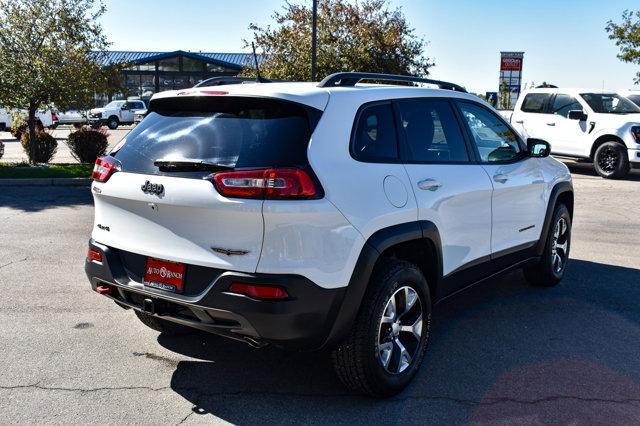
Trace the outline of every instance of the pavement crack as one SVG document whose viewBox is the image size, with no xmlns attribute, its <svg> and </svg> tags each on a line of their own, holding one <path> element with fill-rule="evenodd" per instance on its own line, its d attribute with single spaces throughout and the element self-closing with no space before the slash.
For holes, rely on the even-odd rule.
<svg viewBox="0 0 640 426">
<path fill-rule="evenodd" d="M 49 391 L 58 391 L 86 393 L 105 391 L 130 390 L 144 390 L 156 392 L 172 388 L 169 386 L 155 388 L 147 386 L 129 386 L 107 387 L 85 388 L 62 387 L 46 386 L 40 385 L 40 382 L 32 384 L 24 385 L 0 386 L 0 390 L 32 389 L 35 389 Z"/>
<path fill-rule="evenodd" d="M 27 260 L 29 258 L 25 257 L 23 259 L 15 260 L 2 265 L 0 265 L 0 269 L 4 268 L 5 267 L 13 264 L 22 262 Z"/>
</svg>

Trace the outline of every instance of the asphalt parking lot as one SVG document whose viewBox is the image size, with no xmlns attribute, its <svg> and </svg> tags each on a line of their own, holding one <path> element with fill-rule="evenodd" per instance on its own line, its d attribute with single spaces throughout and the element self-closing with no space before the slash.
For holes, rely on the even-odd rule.
<svg viewBox="0 0 640 426">
<path fill-rule="evenodd" d="M 257 349 L 201 333 L 179 338 L 161 336 L 142 325 L 133 315 L 91 291 L 82 267 L 92 223 L 92 201 L 88 188 L 1 188 L 0 197 L 0 350 L 4 367 L 0 380 L 0 411 L 3 423 L 145 423 L 162 424 L 226 422 L 246 424 L 271 423 L 549 424 L 640 424 L 640 416 L 640 214 L 640 172 L 623 181 L 608 181 L 595 176 L 588 165 L 572 165 L 576 195 L 571 262 L 565 279 L 557 288 L 543 289 L 529 287 L 519 271 L 474 288 L 436 307 L 432 339 L 423 365 L 413 384 L 403 393 L 389 400 L 375 400 L 348 395 L 335 377 L 325 354 L 285 353 L 273 348 Z"/>
</svg>

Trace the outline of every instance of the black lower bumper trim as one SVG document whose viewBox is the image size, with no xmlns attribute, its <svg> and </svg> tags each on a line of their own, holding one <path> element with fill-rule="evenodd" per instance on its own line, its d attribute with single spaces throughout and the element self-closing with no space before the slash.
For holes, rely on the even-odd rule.
<svg viewBox="0 0 640 426">
<path fill-rule="evenodd" d="M 335 289 L 323 289 L 303 276 L 287 274 L 251 274 L 227 271 L 213 273 L 211 283 L 198 294 L 175 294 L 147 287 L 129 274 L 123 264 L 119 251 L 91 240 L 89 245 L 103 254 L 103 262 L 85 261 L 85 270 L 94 290 L 101 285 L 113 286 L 113 290 L 108 296 L 122 306 L 139 310 L 201 330 L 259 344 L 263 342 L 294 349 L 309 350 L 318 349 L 324 345 L 331 330 L 345 294 L 345 288 Z M 229 286 L 238 281 L 249 283 L 278 285 L 284 288 L 290 296 L 287 300 L 274 301 L 256 300 L 249 297 L 228 292 Z"/>
</svg>

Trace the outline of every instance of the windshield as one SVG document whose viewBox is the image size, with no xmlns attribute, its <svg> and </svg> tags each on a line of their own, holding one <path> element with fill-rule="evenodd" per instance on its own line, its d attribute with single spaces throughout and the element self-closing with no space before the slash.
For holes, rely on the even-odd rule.
<svg viewBox="0 0 640 426">
<path fill-rule="evenodd" d="M 627 96 L 627 98 L 637 105 L 640 106 L 640 94 L 636 95 L 631 95 Z"/>
<path fill-rule="evenodd" d="M 106 108 L 114 108 L 122 106 L 124 103 L 124 101 L 113 101 L 111 102 L 104 107 Z"/>
<path fill-rule="evenodd" d="M 625 98 L 616 94 L 606 94 L 584 93 L 580 95 L 596 113 L 615 114 L 621 114 L 640 113 L 640 108 L 632 102 Z"/>
<path fill-rule="evenodd" d="M 150 174 L 162 174 L 154 161 L 200 161 L 238 168 L 306 166 L 306 152 L 311 133 L 307 111 L 299 105 L 287 102 L 250 98 L 235 98 L 204 105 L 192 104 L 166 110 L 152 112 L 128 135 L 122 148 L 111 154 L 121 161 L 123 171 Z"/>
</svg>

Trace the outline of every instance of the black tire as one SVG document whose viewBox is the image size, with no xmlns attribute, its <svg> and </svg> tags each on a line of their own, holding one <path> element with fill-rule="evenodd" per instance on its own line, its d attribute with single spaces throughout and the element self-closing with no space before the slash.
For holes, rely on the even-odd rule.
<svg viewBox="0 0 640 426">
<path fill-rule="evenodd" d="M 189 327 L 156 317 L 134 309 L 135 314 L 141 322 L 150 328 L 161 333 L 169 335 L 178 335 L 191 333 L 194 331 Z"/>
<path fill-rule="evenodd" d="M 107 127 L 112 130 L 116 130 L 118 127 L 120 123 L 118 118 L 114 116 L 111 116 L 107 121 Z"/>
<path fill-rule="evenodd" d="M 333 350 L 332 357 L 335 370 L 342 383 L 352 391 L 375 397 L 387 397 L 398 393 L 408 385 L 420 367 L 427 345 L 431 320 L 431 301 L 427 282 L 420 270 L 414 265 L 405 261 L 388 259 L 382 262 L 374 271 L 349 337 Z M 411 297 L 414 301 L 406 311 L 407 302 L 403 305 L 404 312 L 399 314 L 399 308 L 389 315 L 389 304 L 394 297 L 394 306 L 398 306 Z M 416 337 L 415 333 L 406 330 L 398 331 L 398 327 L 405 325 L 401 321 L 403 317 L 409 324 L 414 323 L 412 330 L 416 330 L 419 318 L 420 337 Z M 406 360 L 400 348 L 406 349 L 411 358 L 407 366 Z M 388 354 L 380 351 L 382 346 L 390 347 Z M 416 306 L 420 308 L 420 318 L 416 314 Z M 383 317 L 392 320 L 388 322 L 383 322 Z M 413 294 L 409 297 L 409 291 L 413 289 Z M 395 332 L 391 324 L 396 326 Z M 397 345 L 402 337 L 402 342 Z"/>
<path fill-rule="evenodd" d="M 571 239 L 571 218 L 567 207 L 563 204 L 558 204 L 555 209 L 548 234 L 546 236 L 545 247 L 540 260 L 532 264 L 527 265 L 523 269 L 527 281 L 533 285 L 543 287 L 551 287 L 557 285 L 562 279 L 566 270 L 569 258 Z M 557 262 L 560 257 L 561 265 Z M 562 226 L 566 226 L 565 230 Z"/>
<path fill-rule="evenodd" d="M 625 177 L 629 173 L 630 167 L 627 150 L 625 146 L 618 142 L 611 141 L 601 144 L 596 150 L 594 156 L 594 166 L 596 171 L 601 177 L 611 179 L 617 179 Z"/>
</svg>

